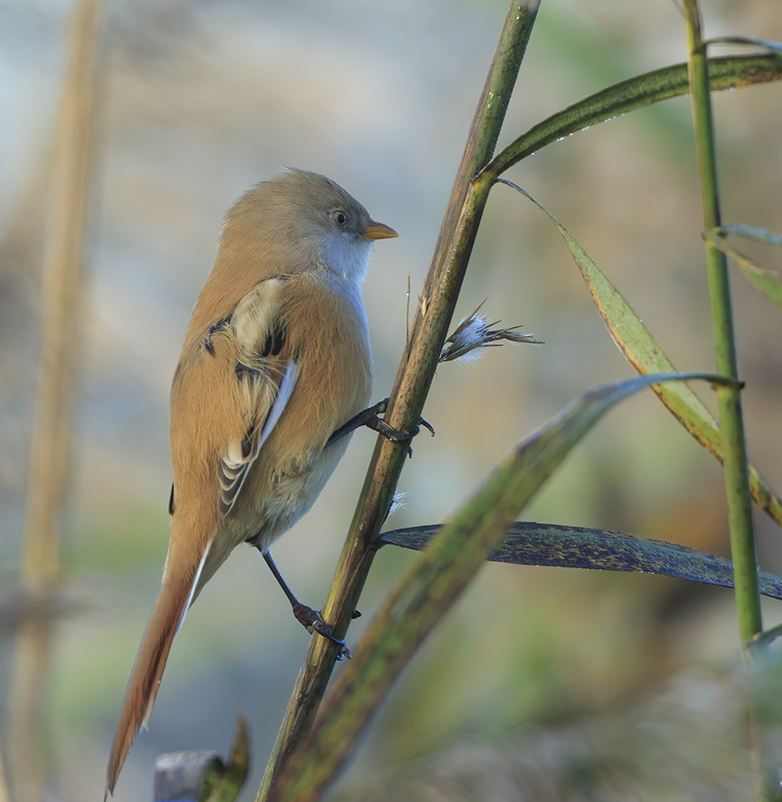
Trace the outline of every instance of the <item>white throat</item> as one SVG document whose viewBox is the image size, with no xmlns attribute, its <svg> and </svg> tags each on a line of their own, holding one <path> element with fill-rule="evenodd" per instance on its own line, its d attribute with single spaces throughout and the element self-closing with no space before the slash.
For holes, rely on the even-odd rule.
<svg viewBox="0 0 782 802">
<path fill-rule="evenodd" d="M 373 242 L 365 238 L 354 239 L 346 237 L 340 232 L 335 232 L 325 241 L 321 257 L 322 261 L 327 265 L 330 270 L 359 285 L 364 281 L 373 249 Z"/>
</svg>

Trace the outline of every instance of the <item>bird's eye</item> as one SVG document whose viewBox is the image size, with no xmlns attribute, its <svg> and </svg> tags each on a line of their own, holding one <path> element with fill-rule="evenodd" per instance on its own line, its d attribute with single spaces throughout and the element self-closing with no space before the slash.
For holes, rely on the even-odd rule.
<svg viewBox="0 0 782 802">
<path fill-rule="evenodd" d="M 336 224 L 341 227 L 345 225 L 348 219 L 346 213 L 340 210 L 336 210 L 338 211 L 333 212 L 333 218 Z"/>
</svg>

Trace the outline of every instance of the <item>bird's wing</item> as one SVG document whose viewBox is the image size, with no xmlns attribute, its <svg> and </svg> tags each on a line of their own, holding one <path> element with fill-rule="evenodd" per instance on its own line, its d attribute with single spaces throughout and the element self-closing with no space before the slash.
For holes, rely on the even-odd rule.
<svg viewBox="0 0 782 802">
<path fill-rule="evenodd" d="M 287 405 L 299 374 L 299 367 L 295 360 L 289 358 L 275 371 L 279 376 L 279 382 L 276 386 L 276 392 L 270 393 L 267 387 L 264 396 L 273 395 L 273 400 L 270 407 L 268 402 L 254 405 L 264 411 L 268 409 L 264 420 L 260 414 L 250 425 L 245 436 L 241 441 L 235 440 L 230 441 L 218 467 L 218 476 L 220 487 L 219 513 L 222 518 L 231 510 L 251 466 L 258 455 L 262 446 Z M 256 390 L 256 395 L 262 394 Z"/>
<path fill-rule="evenodd" d="M 243 298 L 225 324 L 235 341 L 238 356 L 235 367 L 235 374 L 247 427 L 242 438 L 228 441 L 218 467 L 218 478 L 220 485 L 219 513 L 222 518 L 230 512 L 252 465 L 287 405 L 297 382 L 300 368 L 298 360 L 290 346 L 280 294 L 284 279 L 275 278 L 262 282 Z"/>
</svg>

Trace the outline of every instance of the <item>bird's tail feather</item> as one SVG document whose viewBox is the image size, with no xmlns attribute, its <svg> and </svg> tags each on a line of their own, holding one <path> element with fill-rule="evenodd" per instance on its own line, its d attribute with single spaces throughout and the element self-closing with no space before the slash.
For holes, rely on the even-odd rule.
<svg viewBox="0 0 782 802">
<path fill-rule="evenodd" d="M 105 796 L 113 792 L 118 777 L 134 739 L 142 725 L 146 728 L 152 710 L 174 637 L 183 619 L 199 578 L 203 560 L 188 575 L 175 578 L 167 576 L 169 572 L 164 572 L 164 580 L 139 648 L 126 690 L 119 722 L 110 754 L 107 770 Z"/>
</svg>

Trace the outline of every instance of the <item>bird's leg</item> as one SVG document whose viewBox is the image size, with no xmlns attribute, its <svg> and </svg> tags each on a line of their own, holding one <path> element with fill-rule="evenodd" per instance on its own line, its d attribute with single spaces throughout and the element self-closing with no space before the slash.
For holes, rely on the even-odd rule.
<svg viewBox="0 0 782 802">
<path fill-rule="evenodd" d="M 412 431 L 397 430 L 378 416 L 386 412 L 389 399 L 386 398 L 373 406 L 363 410 L 334 432 L 327 442 L 326 446 L 330 445 L 361 426 L 365 426 L 376 431 L 384 436 L 390 441 L 398 443 L 410 440 L 420 432 L 420 426 L 424 426 L 433 436 L 435 433 L 433 427 L 424 419 L 420 417 L 420 425 Z"/>
<path fill-rule="evenodd" d="M 315 632 L 338 645 L 339 649 L 337 659 L 341 661 L 344 656 L 350 659 L 352 655 L 347 647 L 346 642 L 335 637 L 332 633 L 331 627 L 324 621 L 320 613 L 307 606 L 300 603 L 290 589 L 277 568 L 269 552 L 262 552 L 263 557 L 269 568 L 291 604 L 294 616 L 305 628 L 311 634 Z M 357 610 L 353 617 L 358 617 Z"/>
</svg>

